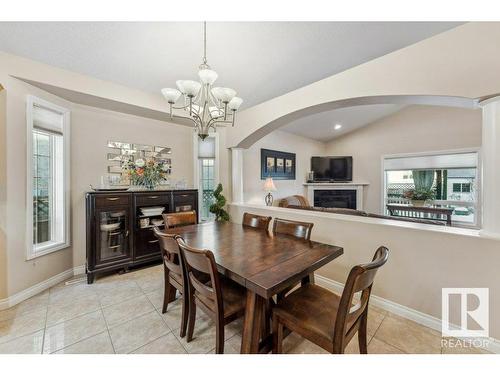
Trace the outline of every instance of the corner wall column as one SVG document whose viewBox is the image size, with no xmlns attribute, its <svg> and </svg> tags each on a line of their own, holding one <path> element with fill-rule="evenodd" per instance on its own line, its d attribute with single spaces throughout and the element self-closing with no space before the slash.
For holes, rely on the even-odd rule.
<svg viewBox="0 0 500 375">
<path fill-rule="evenodd" d="M 482 184 L 482 226 L 481 235 L 500 239 L 500 175 L 499 171 L 500 165 L 500 95 L 480 103 L 483 112 L 482 129 L 482 176 L 481 180 Z"/>
<path fill-rule="evenodd" d="M 232 162 L 232 203 L 244 203 L 243 188 L 243 148 L 231 148 Z"/>
</svg>

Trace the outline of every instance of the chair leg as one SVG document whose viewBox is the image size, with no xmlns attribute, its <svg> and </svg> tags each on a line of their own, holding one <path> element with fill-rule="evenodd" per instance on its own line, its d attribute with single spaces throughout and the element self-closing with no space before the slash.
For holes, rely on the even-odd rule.
<svg viewBox="0 0 500 375">
<path fill-rule="evenodd" d="M 190 297 L 189 304 L 189 317 L 187 335 L 187 339 L 186 337 L 187 342 L 188 342 L 192 341 L 195 323 L 196 317 L 196 305 L 194 301 L 194 298 Z"/>
<path fill-rule="evenodd" d="M 273 351 L 272 349 L 273 354 L 281 354 L 282 352 L 283 330 L 283 325 L 279 322 L 279 318 L 275 315 L 273 315 L 272 319 L 273 331 L 272 335 L 273 339 Z"/>
<path fill-rule="evenodd" d="M 224 323 L 222 322 L 217 322 L 216 325 L 216 354 L 223 354 L 224 352 Z"/>
<path fill-rule="evenodd" d="M 169 271 L 164 265 L 164 295 L 162 311 L 163 314 L 167 312 L 167 309 L 170 297 L 170 290 L 171 286 L 169 280 Z"/>
<path fill-rule="evenodd" d="M 367 354 L 367 316 L 368 310 L 365 310 L 365 311 L 362 317 L 361 316 L 360 325 L 358 331 L 358 338 L 359 348 L 360 354 Z"/>
<path fill-rule="evenodd" d="M 182 297 L 182 314 L 181 321 L 180 336 L 181 338 L 185 337 L 188 322 L 189 306 L 188 296 L 185 293 Z"/>
</svg>

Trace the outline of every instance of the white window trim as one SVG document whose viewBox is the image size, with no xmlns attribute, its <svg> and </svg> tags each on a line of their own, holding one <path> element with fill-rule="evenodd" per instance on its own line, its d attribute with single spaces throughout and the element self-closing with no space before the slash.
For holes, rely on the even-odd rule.
<svg viewBox="0 0 500 375">
<path fill-rule="evenodd" d="M 194 174 L 193 178 L 194 184 L 193 184 L 195 189 L 198 189 L 198 205 L 200 211 L 202 206 L 203 200 L 203 194 L 200 190 L 199 182 L 200 172 L 200 168 L 198 148 L 198 133 L 195 132 L 193 135 L 193 168 Z M 216 187 L 220 181 L 219 176 L 220 153 L 219 150 L 219 133 L 209 133 L 209 137 L 215 138 L 215 153 L 214 174 L 214 178 Z"/>
<path fill-rule="evenodd" d="M 476 202 L 477 217 L 476 222 L 473 228 L 482 228 L 482 197 L 483 193 L 482 186 L 482 155 L 480 147 L 472 147 L 468 148 L 445 150 L 410 153 L 388 154 L 381 156 L 381 172 L 382 176 L 381 181 L 381 214 L 385 214 L 385 197 L 387 185 L 387 181 L 384 163 L 385 159 L 394 158 L 414 157 L 425 156 L 441 155 L 465 153 L 476 152 L 478 157 L 477 164 L 477 172 L 476 176 L 477 184 L 477 204 Z M 444 204 L 449 201 L 443 201 Z M 469 225 L 467 228 L 471 228 Z"/>
<path fill-rule="evenodd" d="M 29 260 L 57 251 L 68 248 L 71 244 L 70 233 L 70 110 L 59 106 L 34 96 L 28 95 L 26 107 L 27 137 L 27 154 L 26 209 L 26 259 Z M 32 239 L 33 235 L 33 174 L 32 163 L 33 141 L 33 105 L 38 105 L 63 114 L 63 135 L 64 175 L 64 221 L 65 225 L 64 242 L 57 242 L 50 241 L 39 247 L 35 253 Z"/>
</svg>

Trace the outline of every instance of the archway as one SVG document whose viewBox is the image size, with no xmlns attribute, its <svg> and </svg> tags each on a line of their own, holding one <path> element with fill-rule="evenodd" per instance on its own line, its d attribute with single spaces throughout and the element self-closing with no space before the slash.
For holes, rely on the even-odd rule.
<svg viewBox="0 0 500 375">
<path fill-rule="evenodd" d="M 342 108 L 357 106 L 379 104 L 420 105 L 428 105 L 467 108 L 472 109 L 477 107 L 480 99 L 474 99 L 462 97 L 427 95 L 388 95 L 384 96 L 375 96 L 351 98 L 324 103 L 300 109 L 282 116 L 266 124 L 247 136 L 237 144 L 236 148 L 246 149 L 253 145 L 257 141 L 270 133 L 291 122 L 310 115 Z"/>
</svg>

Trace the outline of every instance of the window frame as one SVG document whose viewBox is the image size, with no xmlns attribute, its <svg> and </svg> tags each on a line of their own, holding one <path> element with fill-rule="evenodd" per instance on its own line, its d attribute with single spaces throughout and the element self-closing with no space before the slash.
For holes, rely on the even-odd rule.
<svg viewBox="0 0 500 375">
<path fill-rule="evenodd" d="M 481 147 L 469 147 L 471 148 L 453 149 L 434 151 L 410 153 L 386 154 L 381 156 L 381 164 L 380 168 L 382 177 L 381 180 L 381 187 L 380 200 L 381 204 L 380 209 L 381 214 L 386 214 L 386 200 L 387 178 L 385 167 L 385 160 L 393 158 L 418 157 L 443 155 L 467 153 L 477 153 L 477 159 L 476 175 L 477 187 L 475 209 L 476 221 L 474 225 L 464 225 L 458 224 L 453 227 L 461 227 L 469 229 L 482 229 L 482 203 L 483 199 L 482 197 L 483 193 L 482 186 L 482 156 Z M 457 202 L 445 200 L 447 201 L 440 201 L 440 203 L 447 204 L 453 204 Z"/>
<path fill-rule="evenodd" d="M 70 110 L 42 99 L 36 96 L 28 95 L 26 101 L 26 125 L 27 147 L 26 154 L 27 158 L 26 165 L 27 166 L 26 173 L 27 178 L 26 184 L 26 260 L 37 258 L 67 248 L 71 246 L 70 229 L 70 142 Z M 33 109 L 35 105 L 41 107 L 60 113 L 63 117 L 62 135 L 63 157 L 63 198 L 62 200 L 64 205 L 62 222 L 64 226 L 63 230 L 64 238 L 63 242 L 55 242 L 47 241 L 48 243 L 38 247 L 33 244 L 33 181 L 34 177 L 33 162 L 33 130 L 35 129 L 33 125 Z M 54 231 L 53 227 L 50 231 Z"/>
</svg>

